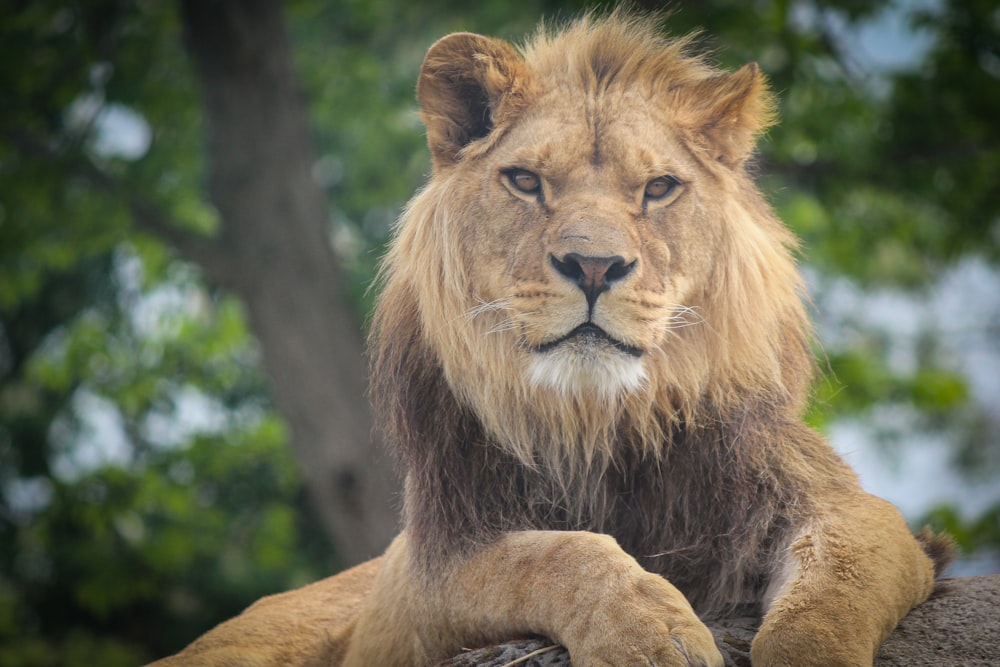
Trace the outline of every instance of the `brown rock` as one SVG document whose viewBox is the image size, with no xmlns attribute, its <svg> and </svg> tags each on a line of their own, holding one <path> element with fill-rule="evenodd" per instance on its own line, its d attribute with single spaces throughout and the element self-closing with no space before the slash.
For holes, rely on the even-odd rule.
<svg viewBox="0 0 1000 667">
<path fill-rule="evenodd" d="M 1000 664 L 1000 575 L 983 576 L 944 580 L 934 596 L 907 616 L 882 646 L 875 661 L 875 667 L 994 667 Z M 525 639 L 468 651 L 442 663 L 440 667 L 571 667 L 568 651 L 543 639 Z M 727 667 L 750 667 L 749 650 L 758 620 L 754 618 L 735 618 L 709 624 L 726 661 Z"/>
</svg>

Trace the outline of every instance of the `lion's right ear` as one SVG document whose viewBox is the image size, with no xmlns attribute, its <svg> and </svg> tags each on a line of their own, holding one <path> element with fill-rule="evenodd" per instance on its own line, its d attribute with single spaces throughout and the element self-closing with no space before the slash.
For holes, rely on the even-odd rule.
<svg viewBox="0 0 1000 667">
<path fill-rule="evenodd" d="M 455 33 L 441 39 L 431 46 L 423 62 L 417 84 L 417 99 L 421 109 L 421 117 L 427 128 L 428 143 L 435 169 L 453 164 L 460 159 L 462 150 L 471 143 L 501 130 L 507 121 L 523 106 L 528 88 L 528 71 L 523 60 L 511 45 L 503 41 L 469 33 Z"/>
<path fill-rule="evenodd" d="M 695 130 L 713 153 L 716 160 L 734 166 L 742 165 L 752 152 L 757 136 L 774 122 L 774 100 L 768 89 L 766 79 L 756 63 L 750 63 L 734 72 L 715 75 L 688 87 L 677 89 L 678 120 L 681 124 Z"/>
</svg>

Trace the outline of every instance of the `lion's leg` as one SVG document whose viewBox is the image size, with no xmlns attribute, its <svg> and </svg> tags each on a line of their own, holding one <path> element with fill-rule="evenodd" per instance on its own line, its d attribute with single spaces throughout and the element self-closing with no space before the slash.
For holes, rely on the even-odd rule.
<svg viewBox="0 0 1000 667">
<path fill-rule="evenodd" d="M 235 665 L 243 667 L 300 667 L 336 664 L 336 656 L 343 653 L 344 634 L 348 633 L 370 590 L 381 560 L 375 559 L 334 576 L 295 590 L 262 598 L 239 615 L 217 626 L 197 639 L 180 653 L 153 663 L 150 667 L 225 667 Z"/>
<path fill-rule="evenodd" d="M 542 634 L 568 647 L 575 667 L 644 665 L 655 664 L 661 667 L 723 664 L 709 631 L 700 621 L 683 595 L 663 578 L 646 572 L 609 537 L 585 532 L 527 531 L 507 534 L 467 558 L 425 578 L 415 573 L 405 534 L 391 546 L 367 608 L 358 621 L 344 665 L 355 667 L 371 665 L 426 665 L 454 655 L 459 649 L 528 634 Z"/>
<path fill-rule="evenodd" d="M 776 573 L 769 595 L 773 600 L 751 649 L 754 667 L 803 666 L 870 666 L 882 642 L 906 613 L 929 596 L 934 586 L 934 565 L 910 533 L 897 509 L 881 499 L 861 493 L 832 503 L 798 534 L 789 547 L 784 564 Z"/>
</svg>

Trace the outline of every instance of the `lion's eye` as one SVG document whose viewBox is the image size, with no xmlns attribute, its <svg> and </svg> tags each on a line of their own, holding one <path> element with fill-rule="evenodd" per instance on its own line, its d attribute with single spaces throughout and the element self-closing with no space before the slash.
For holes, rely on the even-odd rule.
<svg viewBox="0 0 1000 667">
<path fill-rule="evenodd" d="M 536 194 L 540 192 L 541 183 L 539 177 L 535 174 L 529 171 L 521 169 L 513 169 L 507 173 L 507 177 L 514 188 L 521 192 L 528 194 Z"/>
<path fill-rule="evenodd" d="M 682 183 L 678 179 L 672 176 L 661 176 L 651 180 L 646 184 L 644 194 L 645 199 L 650 200 L 658 200 L 666 197 L 673 192 Z"/>
</svg>

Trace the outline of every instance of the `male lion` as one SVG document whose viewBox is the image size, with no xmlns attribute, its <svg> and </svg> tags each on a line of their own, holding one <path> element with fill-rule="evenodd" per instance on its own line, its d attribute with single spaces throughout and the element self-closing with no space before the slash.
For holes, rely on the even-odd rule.
<svg viewBox="0 0 1000 667">
<path fill-rule="evenodd" d="M 933 590 L 936 566 L 893 506 L 862 491 L 850 469 L 801 418 L 812 374 L 810 334 L 790 232 L 776 219 L 744 168 L 759 133 L 771 122 L 773 102 L 756 64 L 725 74 L 687 52 L 688 41 L 659 38 L 651 20 L 617 14 L 584 18 L 555 34 L 542 31 L 520 51 L 501 41 L 473 34 L 451 34 L 430 47 L 416 86 L 433 162 L 433 177 L 404 213 L 384 265 L 372 337 L 376 405 L 406 471 L 404 530 L 382 559 L 304 589 L 265 599 L 165 664 L 430 665 L 466 647 L 536 633 L 565 644 L 575 665 L 722 665 L 722 658 L 701 619 L 748 611 L 764 617 L 751 651 L 754 665 L 870 665 L 881 642 L 905 614 Z M 926 538 L 927 550 L 942 553 L 943 541 Z"/>
</svg>

